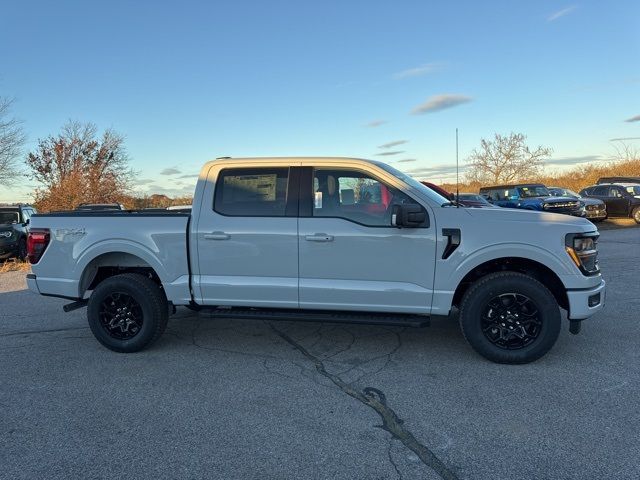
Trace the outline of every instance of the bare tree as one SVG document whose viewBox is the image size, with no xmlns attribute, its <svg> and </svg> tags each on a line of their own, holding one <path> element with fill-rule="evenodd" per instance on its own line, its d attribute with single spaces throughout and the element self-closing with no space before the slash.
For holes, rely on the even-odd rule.
<svg viewBox="0 0 640 480">
<path fill-rule="evenodd" d="M 480 149 L 474 149 L 467 161 L 467 167 L 466 178 L 469 183 L 475 182 L 486 184 L 508 183 L 534 177 L 540 175 L 544 164 L 544 159 L 553 153 L 551 148 L 539 146 L 534 151 L 526 145 L 526 136 L 522 133 L 512 133 L 506 136 L 495 134 L 493 140 L 482 139 Z"/>
<path fill-rule="evenodd" d="M 35 203 L 43 210 L 58 210 L 74 208 L 81 203 L 93 203 L 116 202 L 130 191 L 134 173 L 129 166 L 129 159 L 124 146 L 124 138 L 111 130 L 106 130 L 98 137 L 96 125 L 89 123 L 69 122 L 63 128 L 61 133 L 56 137 L 52 136 L 40 141 L 36 150 L 28 154 L 26 162 L 31 171 L 32 177 L 42 185 L 35 193 Z"/>
<path fill-rule="evenodd" d="M 621 140 L 617 140 L 612 143 L 613 149 L 614 150 L 613 159 L 618 162 L 622 162 L 637 161 L 640 157 L 640 150 L 631 143 L 626 141 Z"/>
<path fill-rule="evenodd" d="M 14 118 L 9 117 L 10 108 L 13 100 L 0 97 L 0 184 L 8 185 L 12 184 L 14 179 L 18 176 L 19 172 L 17 161 L 26 138 L 20 121 Z"/>
</svg>

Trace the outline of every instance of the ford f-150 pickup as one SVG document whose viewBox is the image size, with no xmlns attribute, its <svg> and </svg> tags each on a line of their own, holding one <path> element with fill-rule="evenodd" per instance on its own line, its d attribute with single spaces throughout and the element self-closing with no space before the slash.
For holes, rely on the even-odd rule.
<svg viewBox="0 0 640 480">
<path fill-rule="evenodd" d="M 160 337 L 175 306 L 211 310 L 213 317 L 425 325 L 431 316 L 448 316 L 455 306 L 464 336 L 476 351 L 493 362 L 524 363 L 540 358 L 554 345 L 561 329 L 561 308 L 567 311 L 571 333 L 578 333 L 582 321 L 603 308 L 606 288 L 597 263 L 598 229 L 586 219 L 552 213 L 506 209 L 464 209 L 392 167 L 377 161 L 341 158 L 222 158 L 207 163 L 198 176 L 192 212 L 82 211 L 34 215 L 28 241 L 28 253 L 33 271 L 26 278 L 33 293 L 70 299 L 66 311 L 87 306 L 88 323 L 99 343 L 120 353 L 142 350 Z"/>
</svg>

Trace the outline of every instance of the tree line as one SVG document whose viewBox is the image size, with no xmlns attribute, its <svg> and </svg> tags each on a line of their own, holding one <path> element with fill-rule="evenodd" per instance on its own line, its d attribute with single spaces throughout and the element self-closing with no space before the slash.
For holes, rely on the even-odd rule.
<svg viewBox="0 0 640 480">
<path fill-rule="evenodd" d="M 82 203 L 120 203 L 131 209 L 191 204 L 191 197 L 173 198 L 162 195 L 134 195 L 135 172 L 131 168 L 123 136 L 109 128 L 101 133 L 94 124 L 71 121 L 63 126 L 60 133 L 40 140 L 34 150 L 27 153 L 25 162 L 30 178 L 39 183 L 33 194 L 33 202 L 40 211 L 72 209 Z M 607 175 L 640 176 L 640 156 L 637 150 L 624 143 L 616 144 L 615 161 L 604 164 L 582 165 L 552 176 L 545 172 L 545 161 L 552 153 L 552 149 L 545 146 L 529 147 L 523 133 L 511 133 L 507 135 L 496 134 L 490 139 L 482 139 L 479 147 L 473 150 L 467 160 L 461 191 L 477 192 L 481 186 L 528 181 L 569 188 L 577 191 L 595 182 L 598 177 Z M 23 175 L 20 160 L 26 136 L 19 121 L 11 116 L 11 100 L 0 97 L 0 185 L 10 185 Z M 444 188 L 455 191 L 455 185 L 445 183 Z"/>
</svg>

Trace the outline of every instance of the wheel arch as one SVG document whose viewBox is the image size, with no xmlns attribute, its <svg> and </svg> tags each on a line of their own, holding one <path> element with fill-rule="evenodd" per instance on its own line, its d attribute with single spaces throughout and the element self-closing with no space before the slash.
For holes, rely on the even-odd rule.
<svg viewBox="0 0 640 480">
<path fill-rule="evenodd" d="M 546 265 L 538 261 L 527 258 L 514 256 L 496 258 L 485 261 L 474 267 L 465 275 L 459 283 L 454 293 L 453 300 L 453 305 L 460 305 L 462 298 L 470 286 L 477 280 L 489 274 L 504 271 L 512 271 L 522 273 L 530 276 L 538 280 L 550 290 L 558 303 L 563 309 L 567 310 L 569 305 L 566 289 L 559 276 L 550 268 Z"/>
<path fill-rule="evenodd" d="M 162 288 L 162 280 L 157 269 L 145 259 L 135 254 L 123 251 L 114 251 L 99 254 L 86 262 L 83 268 L 78 287 L 79 289 L 79 296 L 81 299 L 88 290 L 92 290 L 101 282 L 106 279 L 115 275 L 126 273 L 136 273 L 141 274 L 149 278 Z"/>
</svg>

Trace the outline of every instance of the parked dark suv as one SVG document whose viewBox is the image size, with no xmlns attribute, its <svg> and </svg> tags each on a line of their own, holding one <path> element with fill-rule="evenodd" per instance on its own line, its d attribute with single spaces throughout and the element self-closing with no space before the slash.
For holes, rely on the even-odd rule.
<svg viewBox="0 0 640 480">
<path fill-rule="evenodd" d="M 598 222 L 607 218 L 607 213 L 606 204 L 601 200 L 591 197 L 592 198 L 585 197 L 571 190 L 560 187 L 548 187 L 551 194 L 555 196 L 560 196 L 578 199 L 585 205 L 586 218 L 593 222 Z"/>
<path fill-rule="evenodd" d="M 636 223 L 640 224 L 640 184 L 634 183 L 621 183 L 602 184 L 591 186 L 584 189 L 579 193 L 583 196 L 597 198 L 605 202 L 607 209 L 608 217 L 622 217 L 633 218 Z"/>
<path fill-rule="evenodd" d="M 27 255 L 27 239 L 29 228 L 30 219 L 33 214 L 37 213 L 33 206 L 21 204 L 16 205 L 0 205 L 0 260 L 15 256 L 21 259 L 25 259 Z"/>
<path fill-rule="evenodd" d="M 481 187 L 480 194 L 484 196 L 493 204 L 502 207 L 551 212 L 584 217 L 585 213 L 584 204 L 578 199 L 562 196 L 553 196 L 545 186 L 541 184 L 513 184 L 488 187 Z"/>
</svg>

